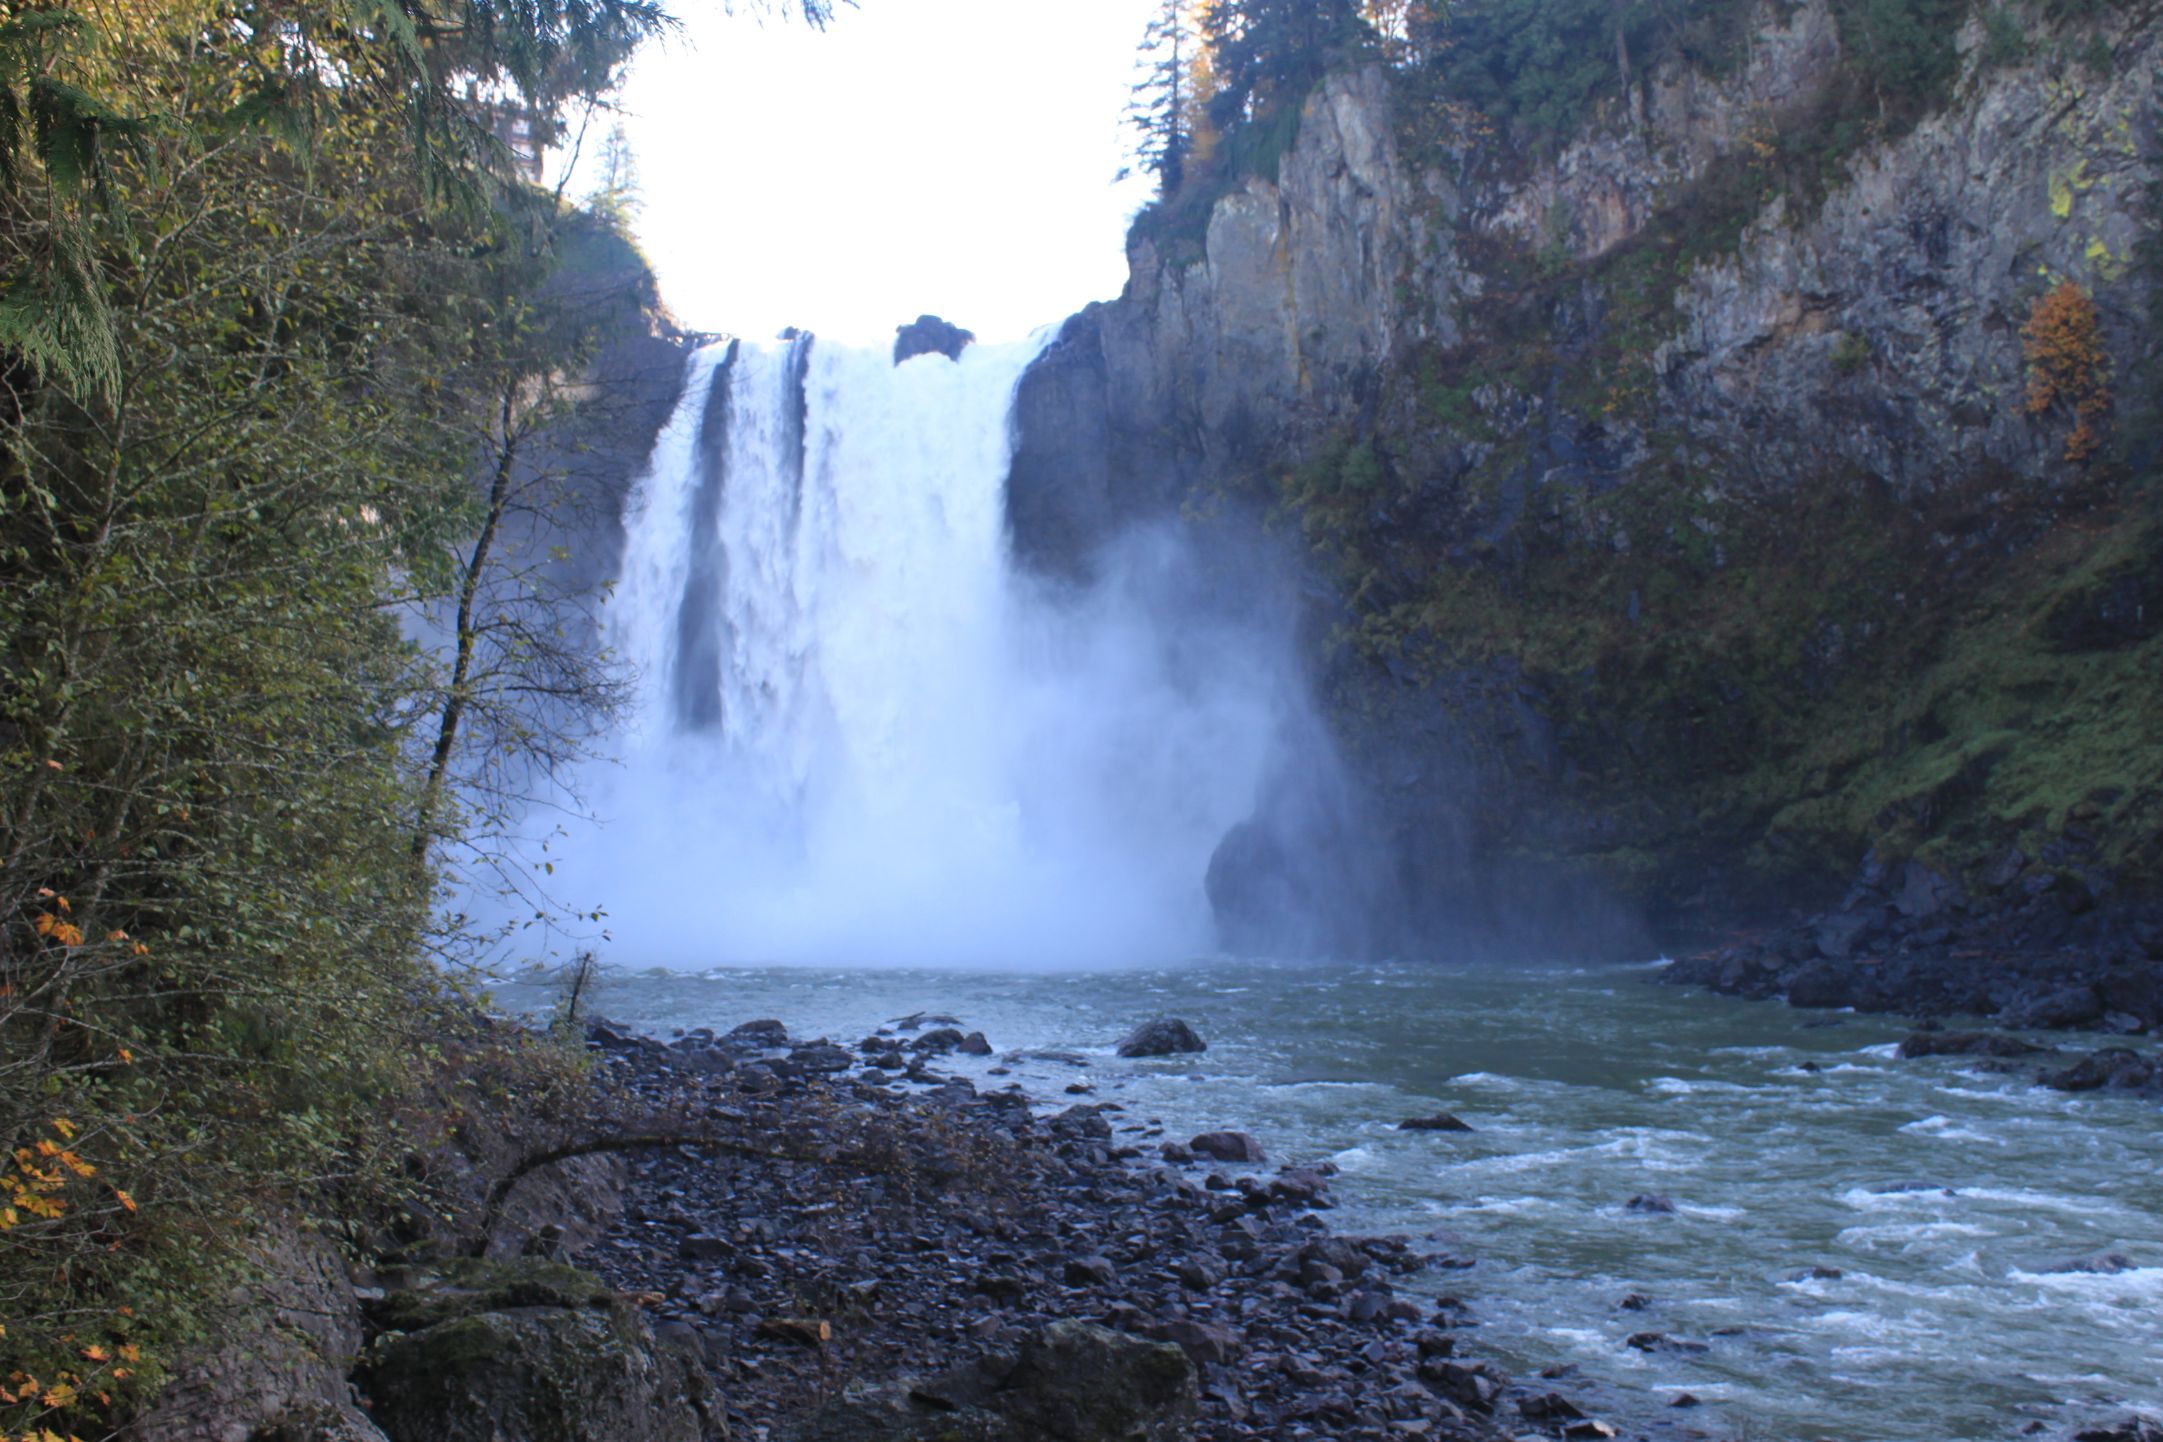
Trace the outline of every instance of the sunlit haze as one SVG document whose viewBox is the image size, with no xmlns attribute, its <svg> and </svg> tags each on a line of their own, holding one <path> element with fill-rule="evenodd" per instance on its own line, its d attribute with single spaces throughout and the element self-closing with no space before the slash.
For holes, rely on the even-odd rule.
<svg viewBox="0 0 2163 1442">
<path fill-rule="evenodd" d="M 921 311 L 941 314 L 988 340 L 1015 338 L 1121 288 L 1124 224 L 1148 193 L 1146 180 L 1112 183 L 1126 156 L 1123 116 L 1149 0 L 864 0 L 820 33 L 793 19 L 727 14 L 715 0 L 678 4 L 682 33 L 640 59 L 621 98 L 644 201 L 636 226 L 675 316 L 690 328 L 764 337 L 789 324 L 855 343 L 880 343 Z M 589 163 L 611 121 L 599 117 L 584 145 Z"/>
</svg>

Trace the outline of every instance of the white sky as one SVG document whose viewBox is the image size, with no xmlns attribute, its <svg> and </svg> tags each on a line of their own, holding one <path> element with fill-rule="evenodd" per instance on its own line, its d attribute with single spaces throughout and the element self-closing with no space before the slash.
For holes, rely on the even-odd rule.
<svg viewBox="0 0 2163 1442">
<path fill-rule="evenodd" d="M 887 344 L 897 324 L 931 311 L 990 341 L 1013 339 L 1118 291 L 1124 280 L 1123 228 L 1149 191 L 1145 179 L 1112 185 L 1127 150 L 1123 113 L 1151 0 L 862 0 L 821 34 L 793 21 L 724 15 L 720 0 L 678 0 L 682 37 L 641 57 L 621 98 L 645 202 L 638 229 L 672 312 L 690 328 L 763 337 L 791 323 L 849 343 Z"/>
</svg>

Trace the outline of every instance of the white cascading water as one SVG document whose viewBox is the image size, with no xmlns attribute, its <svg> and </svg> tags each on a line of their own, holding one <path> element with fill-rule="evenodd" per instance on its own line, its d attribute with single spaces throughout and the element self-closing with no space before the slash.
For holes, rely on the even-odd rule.
<svg viewBox="0 0 2163 1442">
<path fill-rule="evenodd" d="M 1009 568 L 1003 504 L 1012 392 L 1040 343 L 968 347 L 957 361 L 933 354 L 903 362 L 802 337 L 768 346 L 712 345 L 692 358 L 685 395 L 631 504 L 610 640 L 639 669 L 641 698 L 622 761 L 586 784 L 596 824 L 575 826 L 552 847 L 560 893 L 575 905 L 596 897 L 608 913 L 611 959 L 634 966 L 764 962 L 1047 965 L 1167 960 L 1211 947 L 1203 878 L 1216 841 L 1251 809 L 1281 702 L 1283 669 L 1255 636 L 1166 631 L 1150 597 L 1181 562 L 1170 539 L 1137 540 L 1088 593 L 1050 595 Z"/>
</svg>

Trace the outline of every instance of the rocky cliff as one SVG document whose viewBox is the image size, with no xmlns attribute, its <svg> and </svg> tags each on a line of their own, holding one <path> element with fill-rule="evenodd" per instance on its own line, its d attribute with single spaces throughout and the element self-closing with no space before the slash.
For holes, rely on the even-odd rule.
<svg viewBox="0 0 2163 1442">
<path fill-rule="evenodd" d="M 1198 535 L 1261 524 L 1298 550 L 1313 583 L 1312 666 L 1376 850 L 1383 925 L 1344 944 L 1421 950 L 1453 927 L 1493 934 L 1536 916 L 1564 926 L 1526 940 L 1624 944 L 1633 917 L 1665 928 L 1723 922 L 1832 895 L 1865 854 L 1916 859 L 1981 898 L 2013 849 L 2066 848 L 2089 896 L 2154 893 L 2163 874 L 2163 528 L 2156 501 L 2158 6 L 2016 7 L 1971 15 L 1950 39 L 1959 67 L 1943 92 L 1901 110 L 1859 80 L 1833 0 L 1760 6 L 1729 63 L 1654 65 L 1560 146 L 1518 144 L 1383 63 L 1337 72 L 1310 95 L 1274 174 L 1246 176 L 1203 205 L 1165 203 L 1135 226 L 1126 293 L 1073 318 L 1022 384 L 1009 508 L 1018 553 L 1046 572 L 1085 575 L 1095 546 L 1138 518 L 1184 510 Z M 1301 864 L 1277 798 L 1266 795 L 1211 877 L 1220 902 L 1256 891 L 1251 869 Z"/>
</svg>

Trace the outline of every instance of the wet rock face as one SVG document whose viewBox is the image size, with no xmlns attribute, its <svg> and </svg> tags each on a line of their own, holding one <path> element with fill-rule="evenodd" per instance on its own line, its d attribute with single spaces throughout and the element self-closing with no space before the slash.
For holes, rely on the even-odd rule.
<svg viewBox="0 0 2163 1442">
<path fill-rule="evenodd" d="M 583 1442 L 598 1436 L 617 1442 L 707 1442 L 726 1433 L 703 1363 L 678 1345 L 658 1340 L 638 1312 L 590 1275 L 557 1263 L 468 1263 L 433 1284 L 391 1295 L 373 1317 L 382 1329 L 358 1378 L 372 1405 L 372 1417 L 391 1442 L 463 1442 L 486 1437 L 517 1437 L 532 1442 Z"/>
<path fill-rule="evenodd" d="M 933 315 L 924 314 L 914 321 L 897 327 L 897 335 L 894 347 L 894 364 L 899 364 L 918 355 L 937 354 L 956 361 L 964 349 L 976 339 L 973 333 Z"/>
</svg>

